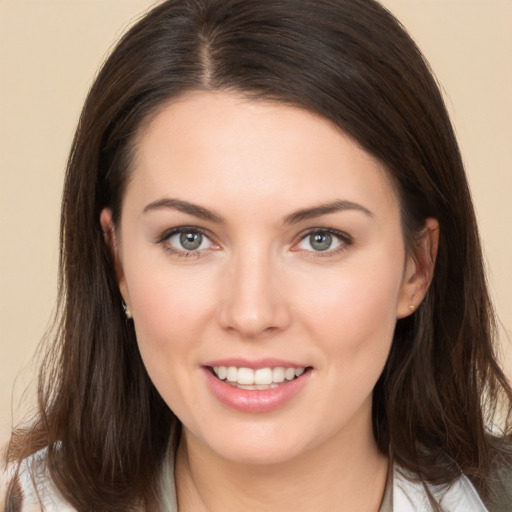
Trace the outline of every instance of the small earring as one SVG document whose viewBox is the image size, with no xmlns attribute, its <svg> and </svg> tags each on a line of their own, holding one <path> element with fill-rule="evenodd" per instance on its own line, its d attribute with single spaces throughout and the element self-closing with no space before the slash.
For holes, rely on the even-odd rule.
<svg viewBox="0 0 512 512">
<path fill-rule="evenodd" d="M 415 306 L 412 304 L 411 303 L 408 307 L 409 311 L 412 312 L 415 310 Z"/>
<path fill-rule="evenodd" d="M 131 319 L 132 318 L 132 314 L 128 306 L 125 302 L 126 301 L 122 300 L 122 305 L 125 315 L 127 319 Z"/>
</svg>

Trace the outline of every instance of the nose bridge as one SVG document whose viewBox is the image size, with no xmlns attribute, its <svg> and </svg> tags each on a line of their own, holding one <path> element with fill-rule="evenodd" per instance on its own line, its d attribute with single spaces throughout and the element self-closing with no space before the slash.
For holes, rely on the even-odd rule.
<svg viewBox="0 0 512 512">
<path fill-rule="evenodd" d="M 273 331 L 284 328 L 289 320 L 288 310 L 284 296 L 280 289 L 280 269 L 275 257 L 270 252 L 257 247 L 249 247 L 234 254 L 226 270 L 226 276 L 223 286 L 223 300 L 220 307 L 220 320 L 224 328 L 235 330 L 245 337 L 254 337 L 264 332 Z"/>
</svg>

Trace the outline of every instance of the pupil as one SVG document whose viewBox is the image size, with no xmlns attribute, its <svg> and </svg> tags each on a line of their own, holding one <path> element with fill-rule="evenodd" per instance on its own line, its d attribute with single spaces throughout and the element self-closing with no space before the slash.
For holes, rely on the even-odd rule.
<svg viewBox="0 0 512 512">
<path fill-rule="evenodd" d="M 332 236 L 328 233 L 316 233 L 311 236 L 311 245 L 315 250 L 320 251 L 324 251 L 330 248 L 332 241 Z"/>
<path fill-rule="evenodd" d="M 180 237 L 180 242 L 183 248 L 187 250 L 195 250 L 199 248 L 201 244 L 202 240 L 202 233 L 187 232 L 189 233 L 182 233 Z"/>
</svg>

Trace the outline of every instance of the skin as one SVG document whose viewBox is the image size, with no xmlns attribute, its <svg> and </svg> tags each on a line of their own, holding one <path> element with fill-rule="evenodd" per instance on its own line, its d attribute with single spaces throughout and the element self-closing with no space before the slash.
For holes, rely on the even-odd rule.
<svg viewBox="0 0 512 512">
<path fill-rule="evenodd" d="M 276 103 L 250 101 L 230 93 L 194 92 L 168 103 L 138 136 L 131 177 L 123 201 L 120 225 L 113 226 L 109 209 L 101 213 L 101 223 L 114 257 L 120 290 L 131 311 L 142 357 L 156 388 L 185 426 L 175 466 L 180 512 L 208 510 L 338 510 L 378 510 L 384 492 L 388 463 L 376 448 L 371 426 L 372 390 L 384 366 L 390 348 L 395 323 L 421 301 L 430 283 L 437 244 L 437 222 L 428 218 L 416 254 L 407 256 L 401 228 L 399 200 L 384 167 L 327 120 L 301 109 Z M 235 357 L 247 359 L 279 358 L 310 369 L 305 386 L 285 404 L 270 412 L 252 413 L 233 410 L 214 397 L 206 384 L 204 366 L 207 361 Z M 203 230 L 206 235 L 199 250 L 186 252 L 170 229 L 185 226 Z M 163 203 L 172 197 L 214 212 L 220 219 L 205 219 Z M 343 200 L 348 208 L 313 215 L 290 222 L 292 213 Z M 310 230 L 336 230 L 330 249 L 321 252 L 312 243 Z"/>
</svg>

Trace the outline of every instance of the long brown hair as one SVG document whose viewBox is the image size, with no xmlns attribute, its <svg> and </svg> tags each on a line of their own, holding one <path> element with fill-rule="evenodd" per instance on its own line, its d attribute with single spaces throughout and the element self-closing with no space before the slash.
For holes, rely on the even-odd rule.
<svg viewBox="0 0 512 512">
<path fill-rule="evenodd" d="M 60 268 L 60 313 L 56 334 L 40 373 L 39 419 L 14 448 L 19 459 L 45 446 L 51 476 L 65 498 L 79 510 L 126 511 L 143 504 L 148 510 L 158 502 L 158 479 L 168 444 L 179 423 L 152 385 L 140 357 L 132 324 L 125 320 L 110 255 L 99 223 L 101 209 L 111 207 L 115 223 L 119 218 L 137 132 L 172 98 L 191 90 L 220 90 L 296 105 L 328 118 L 385 165 L 400 194 L 404 237 L 411 251 L 427 216 L 436 218 L 440 225 L 440 243 L 434 278 L 425 300 L 412 316 L 398 321 L 389 359 L 374 391 L 373 426 L 379 449 L 427 482 L 447 484 L 464 472 L 484 497 L 492 490 L 490 475 L 497 464 L 511 464 L 510 419 L 511 389 L 495 358 L 493 312 L 489 301 L 475 216 L 459 150 L 439 89 L 420 51 L 397 21 L 375 0 L 169 0 L 156 7 L 124 36 L 102 68 L 86 100 L 69 157 L 62 209 Z M 499 399 L 506 407 L 502 435 L 490 434 Z"/>
</svg>

